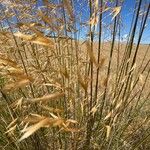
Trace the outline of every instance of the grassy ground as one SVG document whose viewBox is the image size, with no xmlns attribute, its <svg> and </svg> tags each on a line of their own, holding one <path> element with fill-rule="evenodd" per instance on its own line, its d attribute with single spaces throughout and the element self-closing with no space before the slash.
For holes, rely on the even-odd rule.
<svg viewBox="0 0 150 150">
<path fill-rule="evenodd" d="M 71 150 L 148 150 L 150 149 L 149 109 L 150 107 L 149 99 L 150 93 L 150 71 L 149 64 L 150 60 L 149 45 L 140 44 L 142 32 L 148 19 L 149 7 L 145 7 L 143 15 L 143 19 L 141 25 L 136 19 L 140 11 L 141 1 L 138 1 L 135 16 L 127 43 L 116 42 L 117 33 L 121 32 L 118 26 L 118 22 L 121 16 L 119 14 L 122 3 L 117 1 L 113 2 L 111 8 L 104 8 L 105 4 L 101 0 L 94 3 L 89 2 L 90 15 L 87 23 L 88 35 L 83 42 L 78 38 L 75 40 L 82 27 L 76 33 L 76 25 L 73 8 L 74 4 L 69 1 L 64 0 L 61 5 L 53 5 L 46 0 L 47 12 L 44 10 L 40 11 L 36 10 L 37 14 L 32 13 L 32 3 L 30 3 L 26 9 L 17 9 L 15 3 L 12 3 L 17 11 L 22 11 L 22 13 L 17 13 L 13 11 L 18 19 L 19 23 L 12 25 L 6 10 L 4 17 L 8 22 L 10 28 L 5 32 L 3 27 L 0 33 L 0 131 L 0 148 L 6 150 L 50 150 L 54 149 Z M 103 42 L 101 30 L 104 28 L 102 22 L 103 15 L 102 10 L 108 9 L 113 13 L 112 22 L 113 29 L 111 29 L 112 37 L 110 42 Z M 48 28 L 53 31 L 52 33 L 57 35 L 57 38 L 50 38 L 44 35 L 43 30 Z M 140 36 L 136 35 L 135 29 L 138 22 L 140 26 Z M 97 25 L 99 27 L 98 34 L 98 40 L 93 38 Z M 133 38 L 137 36 L 139 41 L 135 45 Z M 22 1 L 20 1 L 18 7 L 25 6 Z M 98 22 L 92 21 L 95 17 L 99 16 Z M 31 19 L 32 21 L 26 18 L 27 14 L 32 18 L 36 20 Z M 15 33 L 14 28 L 20 31 Z M 103 9 L 99 10 L 97 6 Z"/>
</svg>

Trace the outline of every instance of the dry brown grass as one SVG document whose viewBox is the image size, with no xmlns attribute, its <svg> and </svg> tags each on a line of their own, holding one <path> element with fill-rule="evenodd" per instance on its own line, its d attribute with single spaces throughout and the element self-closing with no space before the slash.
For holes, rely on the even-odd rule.
<svg viewBox="0 0 150 150">
<path fill-rule="evenodd" d="M 1 9 L 5 19 L 9 26 L 9 30 L 4 31 L 3 27 L 0 33 L 0 90 L 1 94 L 0 109 L 1 116 L 0 117 L 0 148 L 9 150 L 13 149 L 46 150 L 56 149 L 73 150 L 89 150 L 93 149 L 98 150 L 111 150 L 124 149 L 139 150 L 141 149 L 148 150 L 150 146 L 149 143 L 149 114 L 150 78 L 149 74 L 150 72 L 149 63 L 150 59 L 149 46 L 140 44 L 140 35 L 138 44 L 133 44 L 133 40 L 135 35 L 134 28 L 137 27 L 137 19 L 133 21 L 130 37 L 127 44 L 115 40 L 116 32 L 121 32 L 118 28 L 122 3 L 117 1 L 113 3 L 111 7 L 106 7 L 106 4 L 101 1 L 95 0 L 95 2 L 89 1 L 89 5 L 90 13 L 86 25 L 89 29 L 84 41 L 79 38 L 75 39 L 82 28 L 77 29 L 76 24 L 77 19 L 75 14 L 74 3 L 68 0 L 64 0 L 58 4 L 53 4 L 45 0 L 44 4 L 48 10 L 35 10 L 36 14 L 32 13 L 33 6 L 36 1 L 31 2 L 26 6 L 23 1 L 18 1 L 18 9 L 15 1 L 10 3 L 14 9 L 18 11 L 18 13 L 10 9 L 6 11 L 5 8 Z M 104 27 L 102 23 L 103 13 L 108 13 L 109 10 L 112 15 L 112 23 L 113 29 L 109 32 L 113 33 L 111 42 L 103 42 L 101 31 Z M 145 13 L 143 13 L 143 24 L 140 24 L 140 31 L 144 30 L 145 22 L 149 8 L 145 7 Z M 19 22 L 12 26 L 10 19 L 9 11 L 16 16 Z M 137 2 L 136 17 L 139 18 L 140 6 L 142 6 L 141 1 Z M 50 37 L 45 36 L 43 31 L 49 28 L 52 32 Z M 96 33 L 96 26 L 99 26 L 98 34 L 99 34 L 98 41 L 94 39 L 94 33 Z M 14 34 L 14 29 L 20 30 Z"/>
</svg>

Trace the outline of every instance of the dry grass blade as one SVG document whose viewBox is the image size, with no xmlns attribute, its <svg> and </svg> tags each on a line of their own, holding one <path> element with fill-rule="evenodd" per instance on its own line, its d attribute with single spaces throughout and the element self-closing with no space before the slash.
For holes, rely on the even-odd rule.
<svg viewBox="0 0 150 150">
<path fill-rule="evenodd" d="M 94 13 L 93 16 L 90 18 L 89 23 L 91 26 L 92 28 L 93 26 L 98 24 L 98 16 L 96 14 L 96 17 Z"/>
<path fill-rule="evenodd" d="M 142 85 L 144 84 L 144 75 L 142 74 L 139 75 L 139 80 Z"/>
<path fill-rule="evenodd" d="M 43 127 L 48 124 L 48 120 L 47 119 L 43 119 L 45 120 L 42 120 L 38 123 L 27 128 L 26 128 L 24 132 L 26 133 L 19 139 L 19 142 L 25 139 L 31 135 L 42 127 Z"/>
<path fill-rule="evenodd" d="M 39 122 L 44 119 L 45 119 L 47 118 L 39 115 L 31 115 L 33 116 L 29 116 L 23 120 L 25 121 L 23 122 L 30 123 L 35 123 Z"/>
<path fill-rule="evenodd" d="M 111 9 L 110 7 L 106 7 L 108 8 L 103 8 L 105 9 L 101 12 L 103 13 Z"/>
<path fill-rule="evenodd" d="M 90 113 L 92 113 L 93 117 L 97 111 L 97 107 L 95 106 L 91 109 Z"/>
<path fill-rule="evenodd" d="M 52 9 L 56 9 L 57 7 L 61 7 L 61 5 L 51 4 L 50 4 L 48 0 L 43 0 L 43 3 L 47 6 Z"/>
<path fill-rule="evenodd" d="M 13 76 L 22 76 L 24 73 L 22 69 L 18 68 L 15 68 L 11 67 L 7 69 L 9 71 L 8 75 Z M 25 76 L 25 75 L 24 74 L 24 76 Z"/>
<path fill-rule="evenodd" d="M 21 22 L 17 23 L 17 26 L 20 27 L 26 27 L 26 26 L 30 28 L 38 26 L 42 27 L 42 24 L 38 23 L 24 23 Z"/>
<path fill-rule="evenodd" d="M 48 113 L 55 119 L 58 119 L 59 117 L 52 113 Z"/>
<path fill-rule="evenodd" d="M 119 113 L 118 113 L 114 116 L 112 125 L 115 126 L 115 124 L 118 118 Z"/>
<path fill-rule="evenodd" d="M 17 89 L 25 86 L 31 82 L 30 79 L 26 78 L 21 80 L 20 80 L 13 83 L 6 84 L 3 88 L 2 90 L 5 92 L 8 92 L 13 91 Z"/>
<path fill-rule="evenodd" d="M 29 41 L 33 43 L 45 46 L 53 47 L 54 43 L 49 39 L 43 36 L 43 34 L 41 37 L 41 34 L 37 36 L 36 35 L 32 35 L 24 34 L 20 32 L 18 32 L 13 34 L 17 37 L 19 37 L 27 41 Z"/>
<path fill-rule="evenodd" d="M 121 6 L 119 6 L 112 9 L 112 11 L 113 15 L 112 20 L 119 14 L 121 10 Z"/>
<path fill-rule="evenodd" d="M 54 119 L 49 123 L 52 124 L 53 127 L 60 126 L 58 127 L 62 126 L 63 122 L 64 124 L 64 119 L 60 118 L 56 118 L 58 119 Z"/>
<path fill-rule="evenodd" d="M 2 58 L 4 57 L 0 55 L 0 65 L 4 65 L 7 66 L 8 65 L 15 68 L 17 67 L 17 63 L 13 61 L 8 58 Z"/>
<path fill-rule="evenodd" d="M 42 85 L 51 86 L 49 87 L 54 87 L 59 90 L 61 89 L 62 91 L 64 89 L 61 85 L 56 83 L 56 84 L 49 83 L 45 83 Z"/>
<path fill-rule="evenodd" d="M 66 123 L 70 123 L 77 124 L 78 122 L 77 121 L 72 119 L 68 119 L 66 122 Z"/>
<path fill-rule="evenodd" d="M 88 85 L 88 81 L 87 80 L 85 81 L 81 76 L 80 72 L 78 70 L 78 80 L 80 84 L 85 91 L 87 91 Z"/>
<path fill-rule="evenodd" d="M 106 126 L 106 131 L 107 129 L 106 134 L 106 139 L 107 141 L 110 136 L 111 128 L 111 127 L 107 125 Z"/>
<path fill-rule="evenodd" d="M 14 119 L 7 127 L 7 129 L 11 127 L 11 126 L 15 124 L 18 119 L 18 118 Z"/>
<path fill-rule="evenodd" d="M 33 102 L 37 102 L 42 101 L 43 102 L 51 100 L 54 100 L 62 97 L 66 95 L 65 94 L 64 92 L 60 93 L 57 92 L 57 93 L 50 94 L 42 97 L 31 99 L 28 101 Z"/>
<path fill-rule="evenodd" d="M 25 139 L 34 133 L 38 130 L 43 127 L 54 127 L 58 126 L 61 127 L 64 123 L 64 119 L 60 118 L 51 118 L 43 117 L 38 115 L 33 117 L 36 117 L 34 118 L 30 117 L 25 120 L 25 122 L 35 123 L 37 123 L 28 127 L 26 127 L 21 131 L 24 132 L 25 132 L 23 136 L 18 140 L 21 141 Z"/>
<path fill-rule="evenodd" d="M 60 73 L 67 78 L 69 78 L 69 75 L 66 67 L 60 66 Z"/>
<path fill-rule="evenodd" d="M 73 18 L 74 20 L 73 11 L 71 4 L 69 0 L 63 0 L 64 4 L 64 6 L 66 9 L 68 13 L 72 20 Z"/>
<path fill-rule="evenodd" d="M 28 78 L 30 81 L 33 81 L 33 78 L 32 77 L 28 77 L 25 73 L 24 75 L 24 72 L 19 71 L 21 72 L 18 71 L 18 72 L 13 71 L 15 72 L 10 72 L 6 74 L 11 77 L 15 77 L 15 79 L 19 80 L 20 82 L 20 80 Z M 7 69 L 8 71 L 10 70 L 8 69 Z"/>
<path fill-rule="evenodd" d="M 117 103 L 115 108 L 117 111 L 118 107 L 119 109 L 122 104 L 122 99 L 121 101 Z"/>
<path fill-rule="evenodd" d="M 35 28 L 36 23 L 19 23 L 23 25 L 22 26 L 28 27 L 30 30 L 34 32 L 37 36 L 44 37 L 44 34 L 40 31 Z M 19 31 L 18 33 L 20 33 Z M 15 34 L 17 34 L 16 32 Z M 35 38 L 35 37 L 34 36 L 34 38 Z"/>
<path fill-rule="evenodd" d="M 12 134 L 16 128 L 17 126 L 18 125 L 13 125 L 15 126 L 12 126 L 9 130 L 5 132 L 5 134 L 10 133 Z"/>
<path fill-rule="evenodd" d="M 79 123 L 75 120 L 69 119 L 65 121 L 66 122 L 62 124 L 62 129 L 61 127 L 60 131 L 64 130 L 62 131 L 71 132 L 79 132 L 80 130 L 81 129 L 73 128 L 69 128 L 67 127 L 71 124 L 70 123 L 76 124 Z"/>
<path fill-rule="evenodd" d="M 44 15 L 42 11 L 39 11 L 38 14 L 42 19 L 43 21 L 51 26 L 51 22 L 52 23 L 50 19 L 51 18 L 49 18 L 45 15 Z"/>
<path fill-rule="evenodd" d="M 39 36 L 37 37 L 33 40 L 32 41 L 33 43 L 45 46 L 50 46 L 51 48 L 54 44 L 51 40 L 45 37 L 41 37 Z"/>
<path fill-rule="evenodd" d="M 94 6 L 96 12 L 97 11 L 99 7 L 99 0 L 95 0 L 94 4 L 95 2 Z"/>
<path fill-rule="evenodd" d="M 18 109 L 19 107 L 20 111 L 23 103 L 23 97 L 21 97 L 21 98 L 12 103 L 11 106 L 13 109 Z"/>
<path fill-rule="evenodd" d="M 30 41 L 34 39 L 35 37 L 35 35 L 24 34 L 20 32 L 16 32 L 18 33 L 14 33 L 14 36 L 21 38 L 27 41 Z"/>
<path fill-rule="evenodd" d="M 53 31 L 58 31 L 61 29 L 57 27 L 55 26 L 57 25 L 52 24 L 56 21 L 55 18 L 50 18 L 45 15 L 44 15 L 42 11 L 39 11 L 38 14 L 42 19 L 44 22 L 48 24 L 50 29 Z"/>
<path fill-rule="evenodd" d="M 100 66 L 98 65 L 95 57 L 93 52 L 91 48 L 91 46 L 89 42 L 86 42 L 87 50 L 88 53 L 90 58 L 90 61 L 94 63 L 96 67 Z"/>
<path fill-rule="evenodd" d="M 106 120 L 112 116 L 113 115 L 113 111 L 111 111 L 106 115 L 107 116 L 103 119 Z"/>
</svg>

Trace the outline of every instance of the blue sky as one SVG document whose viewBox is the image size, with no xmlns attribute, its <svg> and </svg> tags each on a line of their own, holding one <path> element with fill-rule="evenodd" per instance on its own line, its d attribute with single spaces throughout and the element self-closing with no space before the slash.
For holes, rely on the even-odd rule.
<svg viewBox="0 0 150 150">
<path fill-rule="evenodd" d="M 125 0 L 123 5 L 121 14 L 124 22 L 123 25 L 124 23 L 124 27 L 123 34 L 126 35 L 129 33 L 130 28 L 133 15 L 134 11 L 134 7 L 136 2 L 136 0 Z M 150 16 L 149 14 L 149 19 L 147 21 L 147 25 L 144 31 L 142 41 L 141 39 L 141 43 L 149 44 L 150 42 Z M 143 0 L 143 3 L 147 4 L 150 3 L 150 0 Z"/>
<path fill-rule="evenodd" d="M 131 26 L 132 19 L 133 15 L 135 12 L 134 8 L 135 8 L 136 1 L 139 1 L 137 0 L 124 0 L 121 11 L 122 24 L 123 24 L 121 31 L 121 36 L 123 37 L 123 41 L 125 41 L 126 40 L 130 30 Z M 77 12 L 76 16 L 79 16 L 79 13 L 82 13 L 82 17 L 81 18 L 82 22 L 87 22 L 89 19 L 89 7 L 87 1 L 88 0 L 74 0 L 75 8 L 76 12 Z M 147 25 L 143 33 L 143 36 L 141 40 L 141 43 L 148 44 L 150 43 L 150 16 L 149 14 L 149 19 L 147 21 Z M 111 25 L 113 21 L 112 20 L 112 16 L 110 15 L 110 11 L 109 11 L 104 14 L 103 13 L 104 18 L 103 20 L 103 24 Z M 106 40 L 111 40 L 110 34 L 110 30 L 106 28 L 105 30 L 104 28 L 103 38 Z M 85 35 L 88 31 L 88 30 L 86 27 L 82 29 L 80 33 L 84 40 L 85 37 Z M 138 32 L 140 25 L 140 18 L 138 24 L 138 25 L 136 33 L 135 41 L 134 41 L 136 44 L 136 40 L 138 37 Z M 150 4 L 150 0 L 143 0 L 142 3 L 143 4 L 142 7 L 142 9 L 144 5 L 148 5 L 149 2 Z M 107 5 L 112 7 L 112 3 L 108 2 Z M 107 1 L 109 0 L 105 0 Z"/>
</svg>

